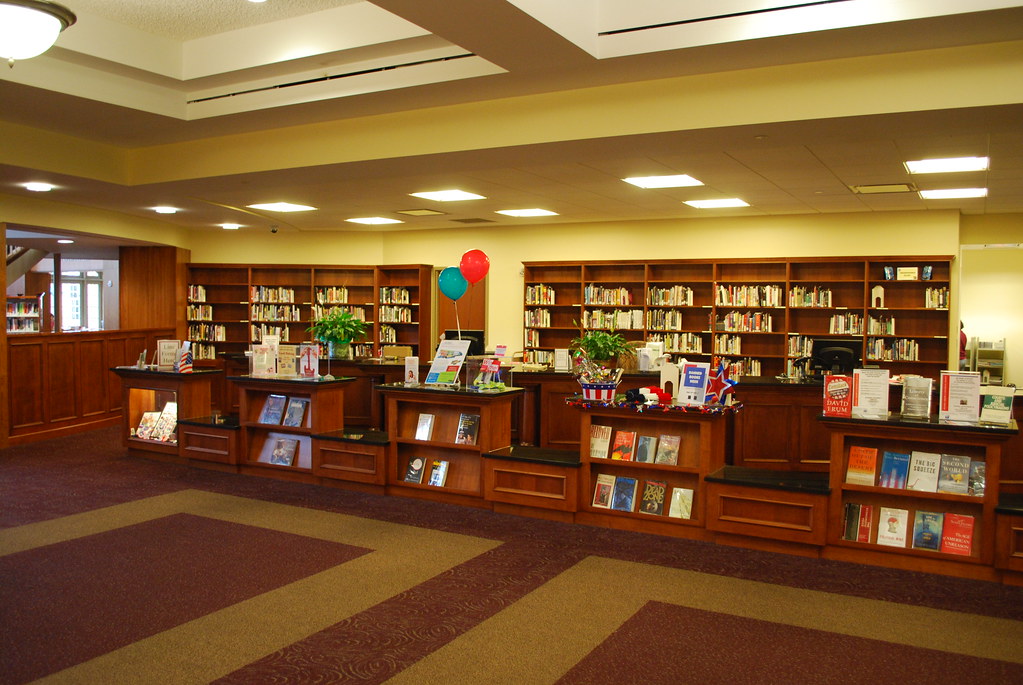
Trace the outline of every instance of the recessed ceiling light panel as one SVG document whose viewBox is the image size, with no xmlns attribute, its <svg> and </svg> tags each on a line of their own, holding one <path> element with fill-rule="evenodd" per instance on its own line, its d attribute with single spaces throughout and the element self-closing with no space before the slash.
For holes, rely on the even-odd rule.
<svg viewBox="0 0 1023 685">
<path fill-rule="evenodd" d="M 487 199 L 483 196 L 458 189 L 423 192 L 413 193 L 409 195 L 419 198 L 443 202 Z"/>
<path fill-rule="evenodd" d="M 922 190 L 918 192 L 922 199 L 953 199 L 976 198 L 986 197 L 988 193 L 988 188 L 961 188 L 957 189 Z"/>
<path fill-rule="evenodd" d="M 263 203 L 248 205 L 249 208 L 267 211 L 278 212 L 282 213 L 307 211 L 316 210 L 317 208 L 310 206 L 303 205 L 286 202 L 272 202 L 270 203 Z"/>
<path fill-rule="evenodd" d="M 749 204 L 738 198 L 727 198 L 723 199 L 698 200 L 688 201 L 684 203 L 695 208 L 706 209 L 727 208 L 748 207 Z"/>
<path fill-rule="evenodd" d="M 982 171 L 989 169 L 989 157 L 960 157 L 958 158 L 926 159 L 903 162 L 910 174 L 940 173 Z"/>
<path fill-rule="evenodd" d="M 537 208 L 532 208 L 530 209 L 521 209 L 497 210 L 496 213 L 508 216 L 521 218 L 530 217 L 557 216 L 558 214 L 548 210 Z"/>
<path fill-rule="evenodd" d="M 242 225 L 235 223 L 222 223 L 220 225 L 222 229 L 227 230 L 238 230 Z"/>
<path fill-rule="evenodd" d="M 912 192 L 917 189 L 913 184 L 898 183 L 896 184 L 876 184 L 852 186 L 851 189 L 858 194 L 878 194 L 895 193 Z"/>
<path fill-rule="evenodd" d="M 56 242 L 60 244 L 73 244 L 75 241 L 71 239 L 58 239 Z"/>
<path fill-rule="evenodd" d="M 37 192 L 47 192 L 52 190 L 56 187 L 51 184 L 43 182 L 29 182 L 22 185 L 24 188 L 30 191 Z"/>
<path fill-rule="evenodd" d="M 400 220 L 382 217 L 362 217 L 360 218 L 351 218 L 344 220 L 347 222 L 370 225 L 396 224 L 405 223 Z"/>
<path fill-rule="evenodd" d="M 433 216 L 444 215 L 445 212 L 429 209 L 410 209 L 406 210 L 397 210 L 396 213 L 412 216 Z"/>
<path fill-rule="evenodd" d="M 682 174 L 680 175 L 666 175 L 624 178 L 623 181 L 639 187 L 649 189 L 683 187 L 691 187 L 704 185 L 702 182 L 688 175 Z"/>
<path fill-rule="evenodd" d="M 175 207 L 167 206 L 156 206 L 151 208 L 154 212 L 161 214 L 174 214 L 180 211 L 180 209 Z"/>
</svg>

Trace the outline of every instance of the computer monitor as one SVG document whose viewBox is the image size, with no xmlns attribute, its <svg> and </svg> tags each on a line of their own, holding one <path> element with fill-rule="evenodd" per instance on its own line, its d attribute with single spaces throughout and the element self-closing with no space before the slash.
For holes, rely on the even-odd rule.
<svg viewBox="0 0 1023 685">
<path fill-rule="evenodd" d="M 467 356 L 478 356 L 485 354 L 485 332 L 482 330 L 472 330 L 462 329 L 459 336 L 459 331 L 454 329 L 448 329 L 444 331 L 444 339 L 449 340 L 469 340 L 470 344 L 468 349 Z"/>
<path fill-rule="evenodd" d="M 861 357 L 862 341 L 857 339 L 844 339 L 829 338 L 825 339 L 814 339 L 811 350 L 808 368 L 813 377 L 822 378 L 826 374 L 851 374 L 853 370 L 861 365 Z"/>
</svg>

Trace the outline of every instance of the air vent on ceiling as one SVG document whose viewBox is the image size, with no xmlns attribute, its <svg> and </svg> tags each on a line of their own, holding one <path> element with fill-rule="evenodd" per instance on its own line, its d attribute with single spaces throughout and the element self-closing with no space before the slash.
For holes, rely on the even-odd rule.
<svg viewBox="0 0 1023 685">
<path fill-rule="evenodd" d="M 600 32 L 597 36 L 607 36 L 698 23 L 776 12 L 841 2 L 847 2 L 851 0 L 819 0 L 808 2 L 796 2 L 781 6 L 735 12 L 717 15 L 684 19 L 648 25 L 616 29 Z"/>
<path fill-rule="evenodd" d="M 491 220 L 480 218 L 466 218 L 462 219 L 452 219 L 452 221 L 460 223 L 468 224 L 485 223 L 493 223 L 493 221 Z"/>
<path fill-rule="evenodd" d="M 854 193 L 861 194 L 907 193 L 916 191 L 918 189 L 912 184 L 899 183 L 895 184 L 880 184 L 851 186 L 850 188 Z"/>
</svg>

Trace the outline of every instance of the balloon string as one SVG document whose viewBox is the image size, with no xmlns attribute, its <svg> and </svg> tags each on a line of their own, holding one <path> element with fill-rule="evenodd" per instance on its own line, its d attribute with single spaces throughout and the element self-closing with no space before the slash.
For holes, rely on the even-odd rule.
<svg viewBox="0 0 1023 685">
<path fill-rule="evenodd" d="M 462 338 L 458 310 L 457 300 L 453 301 L 454 310 L 456 321 L 456 328 L 458 335 L 458 339 L 461 340 Z"/>
</svg>

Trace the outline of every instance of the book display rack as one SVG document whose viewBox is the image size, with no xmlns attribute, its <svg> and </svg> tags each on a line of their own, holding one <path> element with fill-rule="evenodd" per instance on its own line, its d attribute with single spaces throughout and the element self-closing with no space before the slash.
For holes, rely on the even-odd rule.
<svg viewBox="0 0 1023 685">
<path fill-rule="evenodd" d="M 188 264 L 187 304 L 185 312 L 186 338 L 192 342 L 195 360 L 214 359 L 221 353 L 240 353 L 267 335 L 278 335 L 282 343 L 297 343 L 312 340 L 306 329 L 317 319 L 334 308 L 346 309 L 368 323 L 370 336 L 352 346 L 354 357 L 378 356 L 383 344 L 410 345 L 416 355 L 431 348 L 429 325 L 431 319 L 432 267 L 424 265 L 369 266 L 315 266 L 200 264 Z"/>
<path fill-rule="evenodd" d="M 885 421 L 827 418 L 821 420 L 830 432 L 832 449 L 828 530 L 826 557 L 948 573 L 951 565 L 973 566 L 960 571 L 961 575 L 987 578 L 994 560 L 995 513 L 1004 443 L 1018 431 L 1015 424 L 1008 428 L 944 425 L 935 422 L 892 419 Z"/>
<path fill-rule="evenodd" d="M 912 373 L 936 378 L 949 361 L 949 322 L 950 256 L 706 260 L 625 262 L 524 262 L 524 361 L 551 365 L 555 349 L 569 347 L 571 340 L 589 329 L 614 329 L 630 341 L 662 341 L 673 358 L 709 361 L 713 356 L 725 360 L 732 376 L 798 375 L 801 371 L 796 361 L 808 355 L 814 339 L 835 337 L 862 339 L 861 360 L 900 374 Z"/>
<path fill-rule="evenodd" d="M 8 334 L 37 333 L 42 332 L 43 310 L 43 301 L 44 293 L 37 296 L 6 296 L 6 330 Z"/>
</svg>

